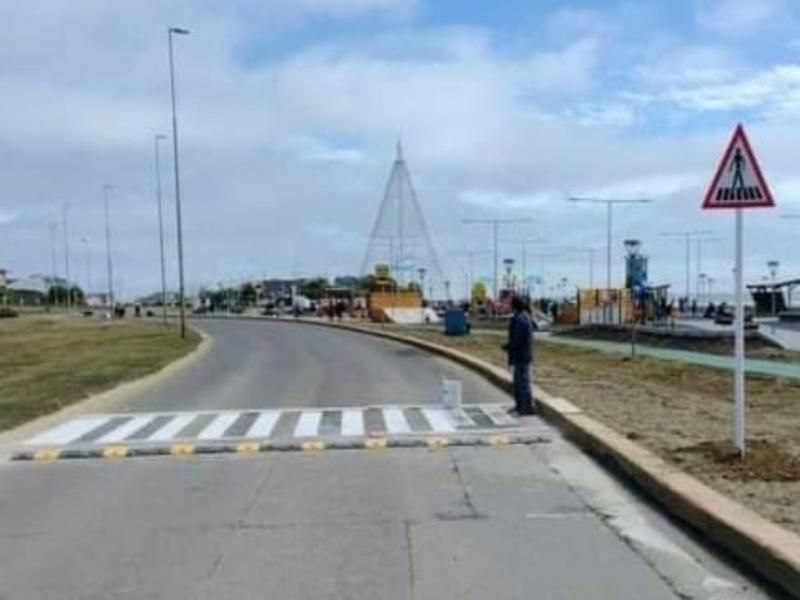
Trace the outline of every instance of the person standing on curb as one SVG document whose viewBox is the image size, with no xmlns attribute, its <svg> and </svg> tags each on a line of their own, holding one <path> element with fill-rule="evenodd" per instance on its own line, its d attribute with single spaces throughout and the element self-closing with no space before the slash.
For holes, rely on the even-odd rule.
<svg viewBox="0 0 800 600">
<path fill-rule="evenodd" d="M 508 355 L 508 362 L 513 370 L 513 393 L 515 401 L 515 407 L 509 411 L 522 415 L 531 415 L 535 413 L 534 402 L 532 394 L 531 379 L 533 328 L 530 312 L 526 302 L 519 295 L 513 295 L 511 302 L 511 307 L 514 313 L 509 322 L 508 337 L 508 342 L 503 346 Z"/>
</svg>

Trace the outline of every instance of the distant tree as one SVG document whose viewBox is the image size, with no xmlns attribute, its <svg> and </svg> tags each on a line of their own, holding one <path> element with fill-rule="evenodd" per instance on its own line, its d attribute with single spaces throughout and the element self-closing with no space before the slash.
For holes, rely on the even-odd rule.
<svg viewBox="0 0 800 600">
<path fill-rule="evenodd" d="M 256 289 L 251 283 L 247 282 L 241 286 L 240 291 L 240 298 L 243 305 L 250 306 L 256 303 L 257 298 L 257 294 Z"/>
<path fill-rule="evenodd" d="M 48 303 L 52 305 L 66 305 L 67 301 L 67 296 L 68 292 L 66 286 L 58 285 L 54 285 L 50 287 L 48 294 Z"/>
<path fill-rule="evenodd" d="M 312 300 L 320 300 L 328 287 L 328 280 L 322 276 L 304 281 L 300 288 L 300 293 Z"/>
</svg>

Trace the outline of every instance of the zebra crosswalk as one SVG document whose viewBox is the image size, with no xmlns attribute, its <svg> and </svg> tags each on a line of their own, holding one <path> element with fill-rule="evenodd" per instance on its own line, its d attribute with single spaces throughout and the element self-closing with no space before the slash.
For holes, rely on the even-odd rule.
<svg viewBox="0 0 800 600">
<path fill-rule="evenodd" d="M 238 440 L 303 440 L 318 439 L 463 434 L 515 429 L 521 423 L 507 414 L 501 405 L 466 405 L 462 409 L 452 410 L 434 406 L 392 406 L 333 408 L 239 410 L 89 415 L 69 420 L 26 441 L 26 446 L 47 447 L 92 446 L 119 444 L 133 445 L 166 444 L 176 442 L 208 442 Z"/>
</svg>

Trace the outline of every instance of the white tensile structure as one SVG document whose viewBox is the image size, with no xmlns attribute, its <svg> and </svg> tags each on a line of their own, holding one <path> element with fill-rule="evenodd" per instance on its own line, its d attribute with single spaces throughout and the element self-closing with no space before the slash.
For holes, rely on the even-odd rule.
<svg viewBox="0 0 800 600">
<path fill-rule="evenodd" d="M 399 285 L 405 285 L 412 281 L 424 280 L 426 289 L 431 285 L 443 285 L 443 278 L 441 268 L 411 180 L 400 142 L 397 142 L 397 155 L 387 182 L 384 195 L 377 218 L 374 224 L 361 270 L 362 275 L 370 273 L 378 263 L 390 266 L 392 275 Z"/>
</svg>

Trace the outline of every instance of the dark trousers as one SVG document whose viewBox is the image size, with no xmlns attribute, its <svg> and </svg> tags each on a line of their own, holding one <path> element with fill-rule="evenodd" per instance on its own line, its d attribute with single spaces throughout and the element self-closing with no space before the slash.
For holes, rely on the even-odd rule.
<svg viewBox="0 0 800 600">
<path fill-rule="evenodd" d="M 517 411 L 522 413 L 529 412 L 533 409 L 533 401 L 531 383 L 531 366 L 528 362 L 523 364 L 517 364 L 513 365 L 513 393 L 515 401 L 515 407 Z"/>
</svg>

